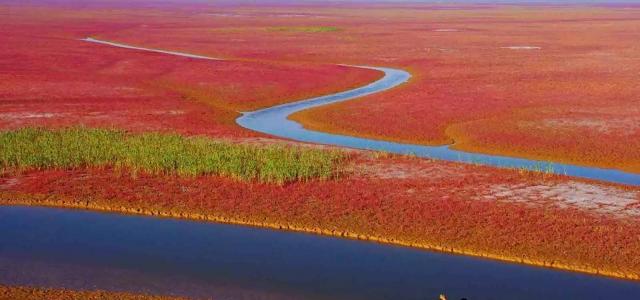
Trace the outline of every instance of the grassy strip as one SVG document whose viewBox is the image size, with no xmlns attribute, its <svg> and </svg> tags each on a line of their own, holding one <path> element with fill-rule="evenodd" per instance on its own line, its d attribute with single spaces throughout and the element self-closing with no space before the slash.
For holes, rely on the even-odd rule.
<svg viewBox="0 0 640 300">
<path fill-rule="evenodd" d="M 74 127 L 65 129 L 53 130 L 38 128 L 28 128 L 0 132 L 0 169 L 4 171 L 33 169 L 99 167 L 112 166 L 118 169 L 126 169 L 135 173 L 141 171 L 153 174 L 173 174 L 182 176 L 217 175 L 249 181 L 256 180 L 263 182 L 280 184 L 296 181 L 306 181 L 312 179 L 330 179 L 338 174 L 338 167 L 345 158 L 343 153 L 336 151 L 328 151 L 287 146 L 259 146 L 232 144 L 201 137 L 186 138 L 179 135 L 154 133 L 132 134 L 117 130 Z"/>
</svg>

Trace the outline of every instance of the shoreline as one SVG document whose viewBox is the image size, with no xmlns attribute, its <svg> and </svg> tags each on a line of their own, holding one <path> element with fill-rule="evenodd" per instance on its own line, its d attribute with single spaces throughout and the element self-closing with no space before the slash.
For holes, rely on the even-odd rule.
<svg viewBox="0 0 640 300">
<path fill-rule="evenodd" d="M 71 201 L 59 199 L 48 199 L 33 201 L 22 199 L 7 200 L 0 192 L 0 206 L 10 206 L 43 207 L 84 210 L 107 213 L 114 213 L 137 216 L 144 216 L 216 223 L 234 225 L 255 227 L 275 230 L 296 232 L 356 240 L 374 242 L 387 245 L 406 247 L 449 254 L 466 256 L 537 267 L 608 277 L 623 280 L 640 281 L 640 274 L 631 274 L 608 270 L 601 270 L 584 266 L 578 266 L 567 264 L 527 258 L 522 258 L 469 250 L 444 247 L 438 245 L 425 243 L 416 243 L 394 238 L 359 234 L 346 231 L 338 231 L 320 228 L 312 228 L 274 222 L 262 222 L 223 216 L 207 213 L 174 212 L 166 210 L 152 210 L 136 207 L 101 205 L 85 201 Z"/>
</svg>

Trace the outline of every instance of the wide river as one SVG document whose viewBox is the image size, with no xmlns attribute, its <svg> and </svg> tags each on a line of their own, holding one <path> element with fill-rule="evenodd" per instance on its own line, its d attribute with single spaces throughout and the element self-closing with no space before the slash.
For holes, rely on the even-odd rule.
<svg viewBox="0 0 640 300">
<path fill-rule="evenodd" d="M 435 300 L 441 292 L 456 300 L 465 297 L 469 299 L 640 299 L 640 283 L 548 269 L 352 240 L 239 226 L 60 209 L 12 206 L 0 206 L 0 284 L 29 285 L 91 289 L 123 290 L 222 299 L 374 299 Z"/>
<path fill-rule="evenodd" d="M 434 299 L 441 293 L 446 293 L 450 299 L 625 299 L 640 299 L 640 283 L 548 269 L 386 245 L 290 232 L 282 232 L 256 228 L 188 221 L 36 207 L 0 206 L 0 284 L 119 290 L 223 299 Z M 385 73 L 385 77 L 364 87 L 331 95 L 246 113 L 237 120 L 241 126 L 273 135 L 301 141 L 412 154 L 426 157 L 491 165 L 503 167 L 540 168 L 541 162 L 522 159 L 461 152 L 442 147 L 432 147 L 394 143 L 310 131 L 287 118 L 291 113 L 325 104 L 347 100 L 386 90 L 406 82 L 411 76 L 404 71 L 386 68 L 374 68 Z M 559 173 L 625 184 L 640 185 L 640 175 L 612 170 L 556 164 L 552 167 Z M 137 47 L 92 39 L 84 40 L 139 51 L 150 51 L 199 59 L 213 58 L 177 52 Z"/>
</svg>

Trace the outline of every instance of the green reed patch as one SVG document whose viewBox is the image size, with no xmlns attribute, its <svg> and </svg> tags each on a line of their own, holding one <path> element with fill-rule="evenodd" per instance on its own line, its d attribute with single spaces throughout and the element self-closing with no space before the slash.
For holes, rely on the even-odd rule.
<svg viewBox="0 0 640 300">
<path fill-rule="evenodd" d="M 75 127 L 55 130 L 40 128 L 27 128 L 9 131 L 0 131 L 0 167 L 2 171 L 15 170 L 56 168 L 61 169 L 110 166 L 120 169 L 130 170 L 134 174 L 140 171 L 155 174 L 164 174 L 184 176 L 215 175 L 231 177 L 243 180 L 257 180 L 263 182 L 283 184 L 287 182 L 334 178 L 339 172 L 339 167 L 347 155 L 341 152 L 280 145 L 266 146 L 233 144 L 202 137 L 185 137 L 175 134 L 148 133 L 132 134 L 117 130 Z"/>
</svg>

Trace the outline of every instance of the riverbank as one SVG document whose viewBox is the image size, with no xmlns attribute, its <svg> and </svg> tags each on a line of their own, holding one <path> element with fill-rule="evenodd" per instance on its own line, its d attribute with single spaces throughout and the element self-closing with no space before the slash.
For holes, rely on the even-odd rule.
<svg viewBox="0 0 640 300">
<path fill-rule="evenodd" d="M 7 201 L 1 194 L 0 204 L 64 208 L 79 209 L 84 209 L 96 211 L 171 218 L 249 226 L 315 234 L 366 241 L 416 248 L 432 251 L 436 251 L 460 255 L 464 255 L 509 262 L 576 272 L 633 280 L 640 280 L 640 275 L 624 273 L 613 270 L 605 270 L 541 260 L 511 256 L 497 255 L 490 253 L 461 249 L 444 247 L 432 244 L 426 244 L 416 243 L 406 240 L 385 237 L 364 235 L 347 231 L 338 231 L 320 228 L 309 228 L 292 225 L 285 223 L 277 223 L 257 222 L 244 219 L 237 219 L 215 215 L 157 210 L 148 210 L 138 207 L 112 206 L 95 204 L 83 201 L 74 202 L 69 200 L 53 200 L 31 201 L 23 199 L 11 201 Z M 32 196 L 23 196 L 28 198 Z"/>
<path fill-rule="evenodd" d="M 242 182 L 216 177 L 181 178 L 177 177 L 139 174 L 134 178 L 107 170 L 56 170 L 27 172 L 21 175 L 5 175 L 0 182 L 0 203 L 7 205 L 49 206 L 207 221 L 295 231 L 364 240 L 553 268 L 636 280 L 640 279 L 637 254 L 640 249 L 640 242 L 629 237 L 638 236 L 638 221 L 634 210 L 615 213 L 569 205 L 542 193 L 538 202 L 521 200 L 518 194 L 491 200 L 485 195 L 499 184 L 512 186 L 514 191 L 523 190 L 522 184 L 533 187 L 545 185 L 557 189 L 577 183 L 562 177 L 543 178 L 506 170 L 486 174 L 486 168 L 474 166 L 454 167 L 445 163 L 405 158 L 360 158 L 364 160 L 351 165 L 352 174 L 339 181 L 316 181 L 278 185 Z M 583 182 L 584 188 L 598 192 L 604 197 L 637 196 L 637 190 Z M 428 179 L 430 167 L 442 172 L 454 170 L 458 173 L 449 179 L 437 178 Z M 492 191 L 495 196 L 502 192 Z"/>
</svg>

